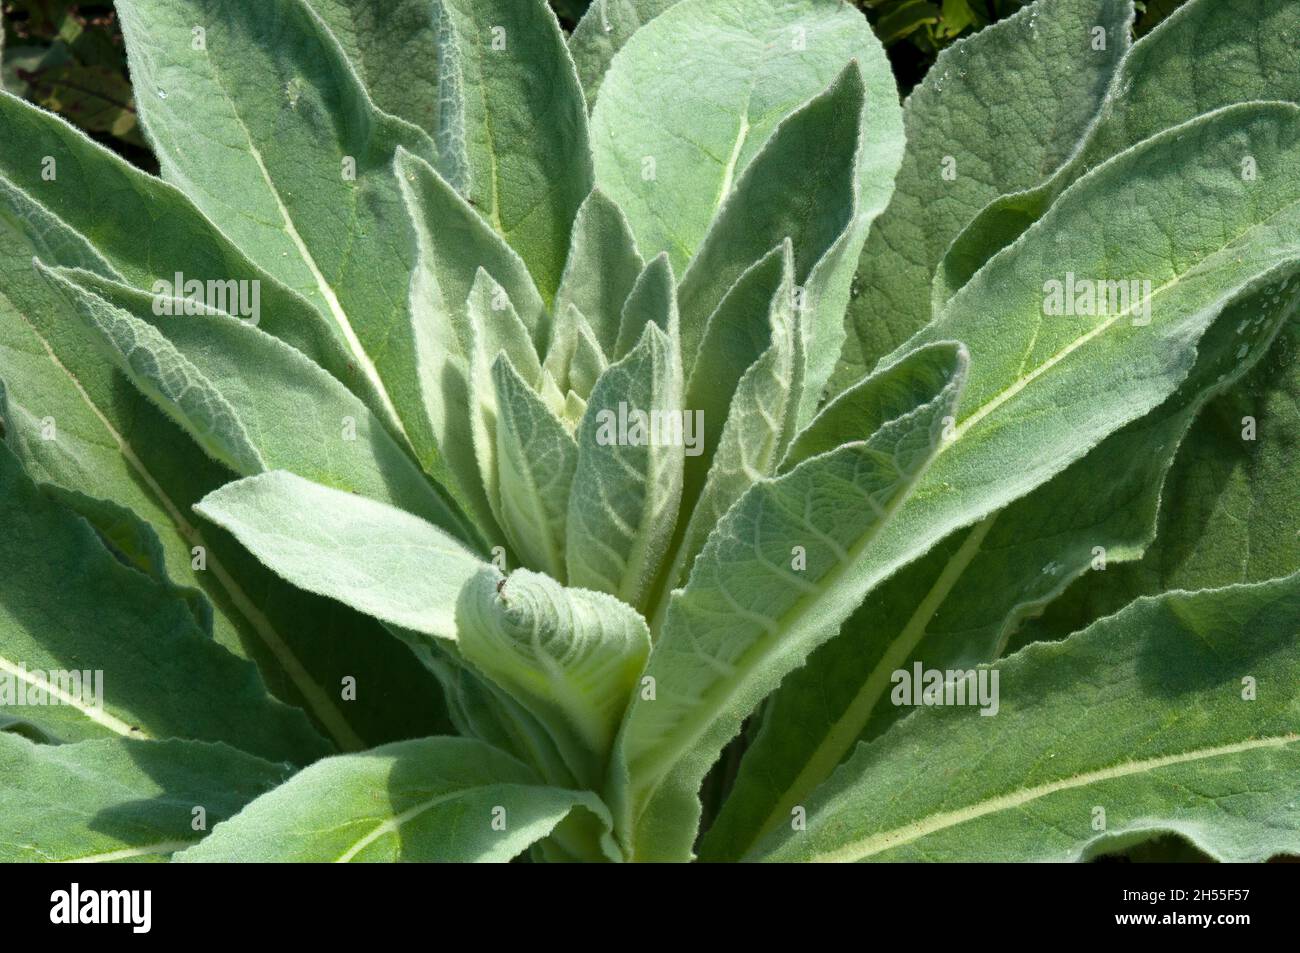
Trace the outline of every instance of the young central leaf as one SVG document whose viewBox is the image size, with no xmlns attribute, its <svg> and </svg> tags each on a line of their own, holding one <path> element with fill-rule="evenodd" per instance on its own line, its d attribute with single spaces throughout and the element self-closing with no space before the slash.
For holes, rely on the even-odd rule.
<svg viewBox="0 0 1300 953">
<path fill-rule="evenodd" d="M 506 578 L 487 567 L 467 583 L 458 600 L 459 647 L 465 658 L 539 717 L 552 734 L 575 777 L 593 788 L 601 782 L 613 738 L 649 649 L 649 633 L 644 620 L 627 606 L 604 594 L 563 587 L 545 575 L 521 569 Z"/>
</svg>

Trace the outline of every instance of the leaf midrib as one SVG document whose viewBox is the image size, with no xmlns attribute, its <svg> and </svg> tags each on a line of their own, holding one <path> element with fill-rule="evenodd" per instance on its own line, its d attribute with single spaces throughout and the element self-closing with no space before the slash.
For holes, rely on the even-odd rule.
<svg viewBox="0 0 1300 953">
<path fill-rule="evenodd" d="M 906 660 L 925 634 L 932 618 L 980 550 L 983 540 L 1002 510 L 998 510 L 975 527 L 946 565 L 897 638 L 892 640 L 848 706 L 825 734 L 822 741 L 807 758 L 804 768 L 777 800 L 775 806 L 750 842 L 750 846 L 762 840 L 787 815 L 789 810 L 831 774 L 861 734 L 885 691 L 887 680 L 884 676 Z"/>
<path fill-rule="evenodd" d="M 77 377 L 61 361 L 48 341 L 22 312 L 17 312 L 45 350 L 48 358 L 69 380 L 81 399 L 116 444 L 119 452 L 130 467 L 138 473 L 148 489 L 162 505 L 172 520 L 176 530 L 187 543 L 204 547 L 208 567 L 232 601 L 279 663 L 318 719 L 343 750 L 362 750 L 365 744 L 322 688 L 313 680 L 268 619 L 253 603 L 217 557 L 196 526 L 188 521 L 175 503 L 86 391 Z"/>
<path fill-rule="evenodd" d="M 1198 749 L 1113 765 L 987 799 L 958 810 L 928 816 L 903 826 L 868 837 L 836 850 L 811 856 L 811 862 L 853 862 L 915 841 L 930 835 L 998 812 L 1016 809 L 1052 794 L 1158 770 L 1172 766 L 1270 748 L 1283 748 L 1300 741 L 1300 733 L 1287 733 L 1260 738 L 1252 738 L 1230 744 Z"/>
<path fill-rule="evenodd" d="M 913 490 L 933 465 L 948 449 L 959 444 L 961 438 L 975 424 L 1007 402 L 1045 372 L 1083 345 L 1092 341 L 1117 322 L 1131 314 L 1130 306 L 1073 341 L 1034 370 L 1031 374 L 1022 376 L 975 411 L 955 428 L 955 436 L 936 447 L 914 476 L 874 523 L 869 531 L 823 579 L 816 591 L 799 600 L 778 625 L 782 632 L 789 632 L 815 608 L 825 594 L 836 590 L 838 581 L 857 561 L 910 497 Z M 686 750 L 708 730 L 707 726 L 687 728 L 688 739 L 628 767 L 635 773 L 648 774 L 654 779 L 641 789 L 637 799 L 640 803 L 631 805 L 638 818 L 648 805 L 645 793 L 652 795 L 659 789 L 681 752 Z M 1215 256 L 1240 243 L 1243 238 L 1282 215 L 1300 206 L 1298 200 L 1282 206 L 1265 218 L 1251 222 L 1233 238 L 1203 255 L 1193 266 L 1152 291 L 1150 300 L 1180 284 L 1182 280 Z M 751 662 L 736 666 L 735 671 L 745 676 L 718 683 L 724 687 L 719 704 L 709 706 L 711 711 L 719 711 L 737 692 L 739 687 L 778 647 L 773 644 L 761 650 Z M 760 638 L 759 645 L 773 640 Z"/>
<path fill-rule="evenodd" d="M 171 854 L 196 845 L 197 841 L 184 841 L 179 840 L 157 842 L 139 846 L 60 860 L 56 863 L 108 863 L 156 854 Z"/>
<path fill-rule="evenodd" d="M 472 793 L 473 789 L 455 791 L 438 795 L 423 802 L 419 802 L 401 813 L 382 822 L 364 836 L 355 842 L 336 859 L 334 863 L 349 863 L 363 850 L 385 835 L 398 832 L 403 825 L 438 806 L 464 797 Z"/>
<path fill-rule="evenodd" d="M 91 721 L 123 737 L 135 739 L 148 740 L 151 736 L 141 730 L 137 729 L 104 710 L 102 706 L 103 698 L 99 699 L 100 707 L 87 705 L 67 692 L 43 679 L 37 678 L 22 666 L 0 655 L 0 670 L 32 686 L 40 689 L 59 700 L 59 707 L 73 708 Z"/>
<path fill-rule="evenodd" d="M 282 218 L 285 230 L 316 285 L 319 292 L 356 362 L 382 403 L 385 414 L 409 446 L 410 442 L 401 418 L 376 367 L 359 339 L 348 315 L 303 239 L 266 166 L 260 150 L 228 90 L 216 61 L 210 58 L 213 79 L 220 87 L 233 117 L 244 135 L 249 151 Z"/>
</svg>

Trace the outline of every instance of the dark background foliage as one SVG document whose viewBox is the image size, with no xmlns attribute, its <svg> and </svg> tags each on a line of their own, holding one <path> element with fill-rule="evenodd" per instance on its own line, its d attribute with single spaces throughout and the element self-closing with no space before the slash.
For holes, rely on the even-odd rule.
<svg viewBox="0 0 1300 953">
<path fill-rule="evenodd" d="M 156 172 L 156 166 L 137 123 L 120 28 L 112 2 L 87 3 L 74 0 L 0 0 L 3 17 L 1 83 L 6 89 L 60 115 L 139 166 Z M 1030 0 L 852 0 L 866 15 L 888 51 L 901 91 L 907 93 L 925 74 L 939 52 L 950 43 L 1019 10 Z M 1140 0 L 1137 34 L 1146 32 L 1186 0 Z M 593 0 L 550 0 L 563 26 L 570 30 Z"/>
</svg>

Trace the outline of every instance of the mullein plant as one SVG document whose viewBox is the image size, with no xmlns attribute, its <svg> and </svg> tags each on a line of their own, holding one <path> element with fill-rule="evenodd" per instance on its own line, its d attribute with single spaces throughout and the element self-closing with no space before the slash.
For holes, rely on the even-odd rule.
<svg viewBox="0 0 1300 953">
<path fill-rule="evenodd" d="M 1288 0 L 1193 0 L 1134 45 L 1130 0 L 1044 0 L 950 48 L 902 107 L 883 52 L 858 9 L 834 0 L 597 0 L 567 40 L 543 0 L 397 0 L 379 17 L 368 0 L 118 0 L 141 120 L 162 175 L 136 171 L 47 112 L 0 96 L 0 526 L 0 858 L 30 860 L 1075 860 L 1176 833 L 1215 859 L 1246 860 L 1300 852 L 1300 575 L 1300 379 L 1295 362 L 1300 262 L 1300 6 Z"/>
</svg>

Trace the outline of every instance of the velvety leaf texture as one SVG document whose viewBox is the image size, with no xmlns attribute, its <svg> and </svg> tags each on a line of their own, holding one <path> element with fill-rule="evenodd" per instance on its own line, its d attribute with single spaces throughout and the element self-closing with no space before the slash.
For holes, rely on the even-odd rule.
<svg viewBox="0 0 1300 953">
<path fill-rule="evenodd" d="M 967 681 L 998 674 L 1003 702 L 996 716 L 987 719 L 970 707 L 934 707 L 920 712 L 878 743 L 862 748 L 808 806 L 807 831 L 783 833 L 758 849 L 763 858 L 835 861 L 946 859 L 1078 859 L 1152 831 L 1178 832 L 1222 861 L 1264 860 L 1276 852 L 1297 850 L 1293 776 L 1300 738 L 1296 730 L 1293 637 L 1300 607 L 1296 576 L 1273 582 L 1144 599 L 1058 644 L 1033 646 Z M 1094 829 L 1097 806 L 1105 810 L 1105 830 Z M 1258 683 L 1258 697 L 1242 690 L 1246 678 Z"/>
<path fill-rule="evenodd" d="M 103 22 L 68 4 L 5 3 L 6 37 L 58 36 L 48 54 L 10 49 L 3 72 L 125 64 L 115 121 L 87 90 L 66 113 L 106 142 L 105 122 L 139 123 L 119 156 L 48 111 L 0 90 L 0 860 L 242 862 L 1088 861 L 1097 858 L 1261 861 L 1300 855 L 1297 629 L 1300 624 L 1300 317 L 1300 4 L 1292 0 L 1037 0 L 1025 3 L 907 0 L 118 0 Z M 98 42 L 119 21 L 124 45 Z"/>
</svg>

